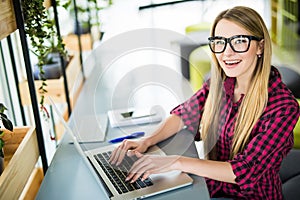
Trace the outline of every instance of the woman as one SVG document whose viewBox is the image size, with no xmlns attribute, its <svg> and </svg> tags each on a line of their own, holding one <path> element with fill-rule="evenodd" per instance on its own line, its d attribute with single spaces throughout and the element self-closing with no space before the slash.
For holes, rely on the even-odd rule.
<svg viewBox="0 0 300 200">
<path fill-rule="evenodd" d="M 150 174 L 164 172 L 172 170 L 177 170 L 205 177 L 211 197 L 227 197 L 239 199 L 283 199 L 279 171 L 281 162 L 293 146 L 293 129 L 299 117 L 299 106 L 291 93 L 282 82 L 278 70 L 271 66 L 271 41 L 266 27 L 263 20 L 257 12 L 250 8 L 240 6 L 221 12 L 213 23 L 209 43 L 214 64 L 211 71 L 211 78 L 203 84 L 202 88 L 188 100 L 171 111 L 171 115 L 160 128 L 150 136 L 139 141 L 124 141 L 113 153 L 110 160 L 113 164 L 120 164 L 125 154 L 136 155 L 139 159 L 132 167 L 126 180 L 133 182 L 142 174 L 142 178 L 147 178 Z M 184 127 L 193 132 L 200 132 L 195 139 L 203 139 L 206 159 L 199 159 L 180 156 L 151 156 L 142 154 L 151 146 L 173 135 Z"/>
</svg>

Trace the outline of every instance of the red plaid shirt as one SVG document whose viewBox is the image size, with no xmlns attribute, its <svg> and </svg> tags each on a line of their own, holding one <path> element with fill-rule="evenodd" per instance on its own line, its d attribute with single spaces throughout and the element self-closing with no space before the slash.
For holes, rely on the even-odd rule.
<svg viewBox="0 0 300 200">
<path fill-rule="evenodd" d="M 233 171 L 236 176 L 236 184 L 226 183 L 206 178 L 206 181 L 211 197 L 226 197 L 240 199 L 274 199 L 278 200 L 283 199 L 279 171 L 281 162 L 293 146 L 293 130 L 299 116 L 299 105 L 291 93 L 282 82 L 278 70 L 274 67 L 272 67 L 269 83 L 269 87 L 268 91 L 269 95 L 268 103 L 263 114 L 253 129 L 248 143 L 243 151 L 235 156 L 229 161 L 230 149 L 234 132 L 234 125 L 237 115 L 237 111 L 242 101 L 243 97 L 237 102 L 233 102 L 235 78 L 227 78 L 224 85 L 226 95 L 224 106 L 221 111 L 221 119 L 219 129 L 221 133 L 216 145 L 217 149 L 217 159 L 220 161 L 226 161 L 231 163 Z M 185 102 L 172 110 L 171 113 L 181 116 L 187 128 L 199 137 L 199 123 L 202 116 L 202 112 L 209 90 L 208 82 L 206 82 L 201 89 Z"/>
</svg>

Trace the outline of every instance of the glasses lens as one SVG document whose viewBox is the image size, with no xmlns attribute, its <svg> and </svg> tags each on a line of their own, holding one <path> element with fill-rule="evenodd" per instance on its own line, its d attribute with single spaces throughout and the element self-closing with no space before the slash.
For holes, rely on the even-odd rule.
<svg viewBox="0 0 300 200">
<path fill-rule="evenodd" d="M 226 45 L 226 43 L 225 39 L 213 38 L 215 39 L 211 39 L 209 43 L 211 50 L 215 53 L 219 53 L 223 52 L 224 49 Z"/>
<path fill-rule="evenodd" d="M 250 42 L 250 39 L 248 37 L 242 36 L 238 36 L 240 37 L 234 38 L 230 41 L 231 46 L 235 52 L 246 52 L 248 50 Z"/>
</svg>

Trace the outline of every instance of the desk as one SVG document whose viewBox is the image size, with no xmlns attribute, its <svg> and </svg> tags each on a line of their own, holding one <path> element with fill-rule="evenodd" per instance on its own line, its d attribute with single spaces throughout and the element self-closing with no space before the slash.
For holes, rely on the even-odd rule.
<svg viewBox="0 0 300 200">
<path fill-rule="evenodd" d="M 69 124 L 74 133 L 80 137 L 80 134 L 89 134 L 79 127 L 87 127 L 92 126 L 97 115 L 104 113 L 111 109 L 115 109 L 127 107 L 158 107 L 165 118 L 171 109 L 192 95 L 192 89 L 189 84 L 174 67 L 174 57 L 177 58 L 178 54 L 174 50 L 166 38 L 172 38 L 174 33 L 165 30 L 155 29 L 142 29 L 125 33 L 108 40 L 94 50 L 85 63 L 85 67 L 92 67 L 91 72 L 87 78 L 71 116 Z M 69 144 L 69 136 L 65 134 L 57 150 L 46 174 L 37 196 L 37 199 L 62 199 L 66 200 L 87 199 L 105 199 L 105 192 L 98 184 L 95 177 L 95 172 L 89 170 L 83 159 L 72 144 Z M 147 199 L 210 199 L 205 182 L 202 177 L 192 176 L 194 180 L 193 185 L 151 197 Z M 183 131 L 179 133 L 173 138 L 160 144 L 165 149 L 166 153 L 180 150 L 182 154 L 188 154 L 192 156 L 197 156 L 194 145 L 192 135 Z M 160 124 L 147 124 L 121 128 L 108 128 L 107 132 L 106 139 L 103 143 L 84 145 L 85 148 L 93 148 L 106 145 L 108 140 L 118 136 L 131 133 L 133 131 L 141 130 L 145 131 L 146 135 L 151 133 Z"/>
</svg>

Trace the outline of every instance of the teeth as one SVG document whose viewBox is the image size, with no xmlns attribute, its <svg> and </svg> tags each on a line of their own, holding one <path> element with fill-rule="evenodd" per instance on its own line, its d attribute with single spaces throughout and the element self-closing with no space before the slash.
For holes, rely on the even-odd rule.
<svg viewBox="0 0 300 200">
<path fill-rule="evenodd" d="M 239 63 L 239 61 L 225 61 L 225 64 L 231 65 Z"/>
</svg>

